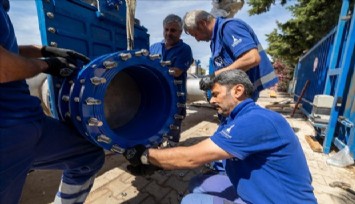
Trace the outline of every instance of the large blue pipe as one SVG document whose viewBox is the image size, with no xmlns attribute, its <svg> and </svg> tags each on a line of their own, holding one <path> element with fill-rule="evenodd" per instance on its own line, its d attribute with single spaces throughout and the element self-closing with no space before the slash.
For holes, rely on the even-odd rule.
<svg viewBox="0 0 355 204">
<path fill-rule="evenodd" d="M 135 50 L 127 51 L 126 18 L 126 6 L 124 0 L 102 0 L 98 1 L 78 0 L 42 0 L 36 2 L 43 45 L 53 46 L 75 50 L 88 56 L 92 59 L 91 63 L 83 67 L 80 71 L 70 78 L 62 79 L 48 77 L 48 85 L 50 92 L 50 108 L 53 116 L 74 125 L 77 130 L 90 141 L 104 148 L 121 154 L 125 148 L 138 144 L 144 144 L 148 146 L 158 145 L 170 130 L 178 127 L 172 125 L 175 118 L 182 118 L 175 114 L 178 107 L 186 105 L 177 103 L 179 97 L 185 97 L 179 93 L 181 82 L 174 80 L 166 66 L 167 62 L 161 62 L 159 56 L 153 56 L 148 54 L 149 40 L 149 36 L 146 29 L 137 22 L 134 26 L 134 38 Z"/>
<path fill-rule="evenodd" d="M 177 111 L 177 107 L 186 104 L 179 104 L 177 99 L 181 95 L 178 91 L 181 82 L 174 80 L 168 68 L 164 66 L 167 62 L 161 62 L 159 56 L 155 55 L 149 55 L 147 50 L 138 50 L 134 51 L 123 51 L 105 55 L 94 60 L 86 66 L 72 78 L 64 79 L 59 90 L 57 103 L 60 119 L 70 122 L 88 139 L 98 145 L 104 148 L 115 152 L 122 153 L 124 149 L 138 144 L 155 145 L 159 144 L 171 128 L 178 128 L 172 125 Z"/>
</svg>

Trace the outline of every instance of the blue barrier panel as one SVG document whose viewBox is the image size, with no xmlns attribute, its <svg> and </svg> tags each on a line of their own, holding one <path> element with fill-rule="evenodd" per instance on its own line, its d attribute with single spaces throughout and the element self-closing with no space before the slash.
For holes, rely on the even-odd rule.
<svg viewBox="0 0 355 204">
<path fill-rule="evenodd" d="M 353 87 L 349 87 L 350 84 L 353 84 L 352 77 L 354 71 L 354 67 L 355 25 L 355 18 L 349 14 L 349 1 L 343 1 L 343 5 L 342 12 L 339 18 L 338 30 L 342 30 L 344 34 L 336 39 L 336 44 L 343 44 L 343 49 L 338 53 L 331 55 L 331 62 L 335 61 L 339 61 L 339 66 L 329 68 L 325 92 L 326 94 L 330 93 L 329 89 L 333 84 L 329 81 L 334 75 L 338 75 L 334 88 L 334 103 L 331 111 L 331 115 L 323 145 L 323 149 L 325 153 L 329 153 L 332 142 L 334 139 L 334 143 L 340 150 L 347 144 L 353 151 L 354 149 L 355 143 L 349 143 L 349 138 L 353 137 L 354 131 L 354 121 L 350 120 L 353 116 L 350 114 L 354 95 L 352 93 Z M 336 64 L 335 62 L 331 64 Z M 355 7 L 353 12 L 355 11 Z"/>
<path fill-rule="evenodd" d="M 105 54 L 127 49 L 126 20 L 126 6 L 124 0 L 100 0 L 97 7 L 91 5 L 85 2 L 90 0 L 41 0 L 36 2 L 41 33 L 42 44 L 72 49 L 82 53 L 91 58 L 94 58 Z M 147 33 L 147 29 L 137 24 L 134 26 L 135 38 L 135 45 L 134 49 L 149 49 L 149 36 Z"/>
<path fill-rule="evenodd" d="M 341 10 L 337 27 L 334 29 L 316 45 L 304 56 L 300 60 L 298 64 L 295 76 L 296 83 L 294 92 L 295 96 L 295 100 L 297 100 L 306 81 L 310 80 L 310 84 L 302 100 L 303 111 L 309 116 L 312 111 L 312 103 L 315 95 L 320 94 L 330 95 L 334 97 L 334 101 L 330 112 L 330 116 L 328 124 L 317 124 L 315 121 L 314 126 L 317 130 L 320 136 L 324 136 L 323 149 L 324 153 L 329 153 L 332 143 L 341 150 L 345 145 L 348 145 L 353 158 L 355 154 L 354 130 L 355 122 L 355 84 L 354 67 L 355 55 L 354 51 L 355 43 L 355 21 L 353 15 L 355 11 L 351 12 L 348 0 L 343 0 L 343 4 Z"/>
<path fill-rule="evenodd" d="M 310 80 L 310 83 L 302 99 L 302 109 L 307 116 L 312 112 L 312 103 L 315 95 L 323 93 L 326 80 L 327 73 L 329 65 L 329 57 L 332 49 L 335 32 L 334 28 L 330 33 L 319 42 L 299 60 L 298 66 L 296 71 L 297 73 L 295 80 L 296 86 L 295 85 L 294 96 L 296 102 L 300 96 L 302 90 L 307 80 Z"/>
</svg>

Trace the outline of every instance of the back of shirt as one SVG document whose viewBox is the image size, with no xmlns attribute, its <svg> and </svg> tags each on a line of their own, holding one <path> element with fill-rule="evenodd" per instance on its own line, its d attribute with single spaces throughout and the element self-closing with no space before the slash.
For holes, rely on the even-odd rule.
<svg viewBox="0 0 355 204">
<path fill-rule="evenodd" d="M 20 124 L 21 123 L 27 122 L 39 119 L 44 116 L 40 103 L 39 99 L 30 95 L 28 87 L 25 80 L 6 83 L 0 83 L 0 127 L 6 127 Z M 0 45 L 7 50 L 14 53 L 18 54 L 18 47 L 12 24 L 7 13 L 8 8 L 9 5 L 7 0 L 0 0 Z M 2 68 L 6 70 L 6 66 Z"/>
<path fill-rule="evenodd" d="M 255 90 L 259 92 L 276 84 L 278 80 L 273 67 L 265 51 L 262 47 L 256 35 L 251 27 L 243 21 L 238 19 L 231 19 L 217 18 L 213 33 L 210 48 L 211 46 L 213 65 L 215 70 L 221 69 L 233 63 L 237 59 L 241 57 L 245 53 L 252 49 L 258 49 L 259 54 L 261 58 L 260 64 L 250 69 L 246 72 L 254 86 Z"/>
</svg>

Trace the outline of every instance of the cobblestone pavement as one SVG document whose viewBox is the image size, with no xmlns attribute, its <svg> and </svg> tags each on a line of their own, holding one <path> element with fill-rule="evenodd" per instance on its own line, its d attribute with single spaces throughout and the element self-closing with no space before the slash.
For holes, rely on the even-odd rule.
<svg viewBox="0 0 355 204">
<path fill-rule="evenodd" d="M 166 171 L 158 171 L 149 176 L 134 176 L 126 171 L 127 161 L 120 155 L 113 155 L 108 153 L 106 157 L 106 162 L 95 181 L 93 188 L 86 202 L 88 204 L 114 204 L 118 203 L 133 204 L 143 203 L 146 204 L 177 204 L 186 193 L 188 182 L 190 178 L 202 171 L 202 167 L 192 170 Z M 321 153 L 313 152 L 306 140 L 305 136 L 314 134 L 313 128 L 303 115 L 297 112 L 293 118 L 289 117 L 293 108 L 278 110 L 283 114 L 295 131 L 302 145 L 312 174 L 314 190 L 316 196 L 319 203 L 323 204 L 351 204 L 355 203 L 355 167 L 351 166 L 346 168 L 342 168 L 331 166 L 326 164 L 326 159 L 333 155 L 334 151 L 327 155 Z M 197 103 L 188 107 L 188 115 L 183 124 L 182 141 L 180 145 L 188 145 L 193 144 L 206 138 L 212 134 L 216 130 L 218 123 L 214 110 L 208 107 L 207 103 Z M 21 204 L 33 204 L 50 203 L 53 199 L 56 190 L 59 183 L 60 175 L 60 171 L 36 171 L 29 174 L 25 186 L 21 202 Z M 262 106 L 266 106 L 274 102 L 280 102 L 290 99 L 284 94 L 280 94 L 275 98 L 270 98 L 268 90 L 262 93 L 258 103 Z M 350 188 L 330 187 L 335 182 L 343 182 L 350 185 Z"/>
</svg>

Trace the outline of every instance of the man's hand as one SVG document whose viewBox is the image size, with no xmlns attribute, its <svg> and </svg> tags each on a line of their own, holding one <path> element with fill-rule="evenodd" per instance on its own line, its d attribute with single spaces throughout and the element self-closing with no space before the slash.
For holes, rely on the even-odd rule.
<svg viewBox="0 0 355 204">
<path fill-rule="evenodd" d="M 82 61 L 84 65 L 90 62 L 90 59 L 86 56 L 73 50 L 67 49 L 59 48 L 48 46 L 44 46 L 43 48 L 42 46 L 41 52 L 43 57 L 60 57 L 65 58 L 73 63 L 76 63 L 78 59 L 79 60 Z"/>
<path fill-rule="evenodd" d="M 215 76 L 213 73 L 212 75 L 208 75 L 202 78 L 199 83 L 200 87 L 200 90 L 206 91 L 211 89 L 213 81 L 213 80 Z"/>
<path fill-rule="evenodd" d="M 77 68 L 75 65 L 70 62 L 65 58 L 59 57 L 51 57 L 47 58 L 44 58 L 43 61 L 44 61 L 48 64 L 48 68 L 44 71 L 42 72 L 49 74 L 53 76 L 60 77 L 67 77 L 71 75 Z"/>
<path fill-rule="evenodd" d="M 146 147 L 143 145 L 138 145 L 134 147 L 126 150 L 123 154 L 125 158 L 129 161 L 132 166 L 136 166 L 143 165 L 141 158 L 142 154 L 146 151 Z"/>
</svg>

